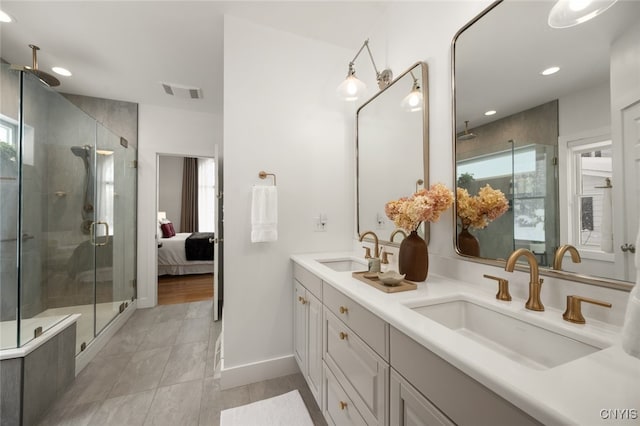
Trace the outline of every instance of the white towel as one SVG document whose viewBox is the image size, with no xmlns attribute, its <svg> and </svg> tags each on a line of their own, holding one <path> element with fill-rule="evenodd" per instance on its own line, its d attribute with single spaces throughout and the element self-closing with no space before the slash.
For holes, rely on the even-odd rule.
<svg viewBox="0 0 640 426">
<path fill-rule="evenodd" d="M 625 351 L 631 355 L 640 358 L 640 249 L 640 224 L 639 230 L 635 245 L 636 247 L 635 259 L 636 275 L 636 283 L 629 296 L 622 333 L 622 346 Z"/>
<path fill-rule="evenodd" d="M 613 253 L 613 235 L 612 212 L 612 201 L 611 188 L 604 188 L 603 193 L 603 206 L 601 222 L 601 242 L 600 247 L 603 252 Z"/>
<path fill-rule="evenodd" d="M 273 186 L 254 186 L 252 194 L 252 202 L 251 219 L 252 223 L 251 234 L 251 239 L 252 243 L 259 242 L 277 241 L 278 236 L 277 227 L 277 187 Z"/>
</svg>

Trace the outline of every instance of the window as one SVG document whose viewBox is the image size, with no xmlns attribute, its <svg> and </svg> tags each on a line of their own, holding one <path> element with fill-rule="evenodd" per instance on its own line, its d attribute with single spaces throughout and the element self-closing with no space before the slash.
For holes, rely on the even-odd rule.
<svg viewBox="0 0 640 426">
<path fill-rule="evenodd" d="M 214 232 L 215 228 L 215 204 L 217 201 L 215 190 L 215 159 L 198 158 L 198 223 L 198 232 Z"/>
<path fill-rule="evenodd" d="M 610 139 L 605 141 L 585 143 L 575 142 L 569 146 L 571 155 L 570 170 L 573 205 L 570 215 L 573 239 L 572 243 L 579 249 L 585 249 L 599 251 L 612 251 L 606 246 L 612 235 L 611 210 L 611 190 L 606 187 L 612 176 L 612 143 Z"/>
</svg>

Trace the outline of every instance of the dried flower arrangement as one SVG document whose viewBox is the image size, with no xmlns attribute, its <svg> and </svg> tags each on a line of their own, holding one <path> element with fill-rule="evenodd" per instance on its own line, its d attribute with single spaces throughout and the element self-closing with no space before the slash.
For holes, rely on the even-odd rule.
<svg viewBox="0 0 640 426">
<path fill-rule="evenodd" d="M 478 195 L 471 197 L 466 189 L 457 187 L 457 214 L 463 229 L 471 227 L 477 229 L 483 229 L 492 221 L 503 215 L 508 209 L 508 201 L 503 192 L 497 189 L 494 189 L 488 184 L 479 190 Z"/>
<path fill-rule="evenodd" d="M 397 200 L 389 201 L 385 206 L 385 212 L 389 219 L 393 220 L 396 226 L 408 232 L 416 231 L 421 222 L 425 221 L 432 222 L 437 222 L 441 214 L 453 204 L 453 193 L 443 183 L 437 183 L 432 185 L 427 189 L 423 189 L 415 193 L 410 197 L 403 197 Z"/>
</svg>

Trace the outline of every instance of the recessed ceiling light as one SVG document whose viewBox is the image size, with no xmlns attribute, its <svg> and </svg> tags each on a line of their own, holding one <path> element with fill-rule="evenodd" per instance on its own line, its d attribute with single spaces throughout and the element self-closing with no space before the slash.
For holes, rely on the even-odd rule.
<svg viewBox="0 0 640 426">
<path fill-rule="evenodd" d="M 13 22 L 14 20 L 10 15 L 5 12 L 1 10 L 0 11 L 0 22 L 7 23 Z"/>
<path fill-rule="evenodd" d="M 560 70 L 560 68 L 556 66 L 554 66 L 546 69 L 541 72 L 542 75 L 546 76 L 554 74 Z"/>
<path fill-rule="evenodd" d="M 497 111 L 493 110 L 489 110 L 484 113 L 485 116 L 490 116 L 496 114 Z"/>
<path fill-rule="evenodd" d="M 64 68 L 60 67 L 52 67 L 52 71 L 62 76 L 68 77 L 72 75 L 72 73 L 68 70 Z"/>
</svg>

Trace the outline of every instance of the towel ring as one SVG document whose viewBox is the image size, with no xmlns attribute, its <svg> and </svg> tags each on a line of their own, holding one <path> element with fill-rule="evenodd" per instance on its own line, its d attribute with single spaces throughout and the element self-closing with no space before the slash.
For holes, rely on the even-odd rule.
<svg viewBox="0 0 640 426">
<path fill-rule="evenodd" d="M 275 187 L 276 185 L 276 175 L 271 173 L 267 173 L 264 171 L 260 171 L 258 175 L 260 179 L 266 179 L 268 175 L 273 177 L 273 183 Z"/>
</svg>

